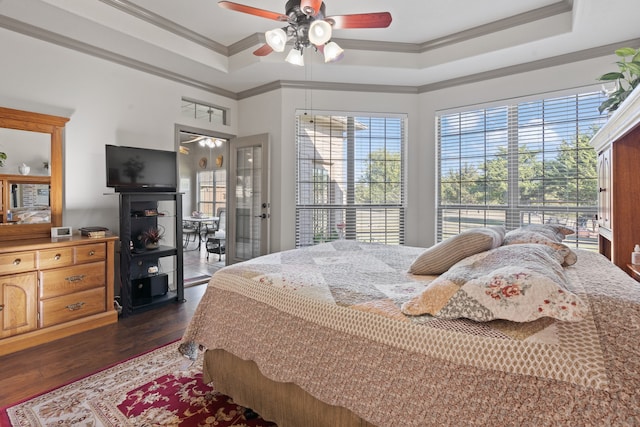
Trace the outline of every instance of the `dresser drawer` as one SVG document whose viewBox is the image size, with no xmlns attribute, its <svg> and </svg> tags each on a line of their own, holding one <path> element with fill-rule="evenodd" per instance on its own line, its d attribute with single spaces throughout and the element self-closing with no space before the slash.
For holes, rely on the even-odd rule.
<svg viewBox="0 0 640 427">
<path fill-rule="evenodd" d="M 87 289 L 105 286 L 105 261 L 101 261 L 93 263 L 84 264 L 63 268 L 40 271 L 40 298 L 43 299 L 69 294 Z"/>
<path fill-rule="evenodd" d="M 76 263 L 82 263 L 103 260 L 106 258 L 106 243 L 97 243 L 95 244 L 76 246 Z"/>
<path fill-rule="evenodd" d="M 103 287 L 83 291 L 71 294 L 40 301 L 40 327 L 46 327 L 81 318 L 93 314 L 106 311 L 105 296 L 105 288 Z"/>
<path fill-rule="evenodd" d="M 36 252 L 16 252 L 14 253 L 0 255 L 0 274 L 10 274 L 34 270 L 36 267 Z"/>
<path fill-rule="evenodd" d="M 38 264 L 40 269 L 54 268 L 73 265 L 74 261 L 74 254 L 73 247 L 66 247 L 62 248 L 58 248 L 38 251 Z"/>
</svg>

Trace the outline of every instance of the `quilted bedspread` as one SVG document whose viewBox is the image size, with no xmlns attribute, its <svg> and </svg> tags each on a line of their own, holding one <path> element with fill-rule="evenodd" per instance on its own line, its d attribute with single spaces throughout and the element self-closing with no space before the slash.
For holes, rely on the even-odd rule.
<svg viewBox="0 0 640 427">
<path fill-rule="evenodd" d="M 410 317 L 401 313 L 400 306 L 437 277 L 408 274 L 408 268 L 423 248 L 337 241 L 316 246 L 272 254 L 221 269 L 213 276 L 183 339 L 183 348 L 222 348 L 246 360 L 254 360 L 264 375 L 276 381 L 296 383 L 312 395 L 330 404 L 346 407 L 364 419 L 378 426 L 480 425 L 485 426 L 640 425 L 640 285 L 599 254 L 578 250 L 578 263 L 565 269 L 571 290 L 589 306 L 585 319 L 574 323 L 545 318 L 523 324 L 498 320 L 481 323 L 463 319 L 445 320 L 426 315 Z"/>
</svg>

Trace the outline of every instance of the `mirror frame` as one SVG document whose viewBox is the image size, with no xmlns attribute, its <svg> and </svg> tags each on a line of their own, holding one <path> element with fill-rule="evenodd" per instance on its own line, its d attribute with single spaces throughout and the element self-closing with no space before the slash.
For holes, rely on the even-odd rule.
<svg viewBox="0 0 640 427">
<path fill-rule="evenodd" d="M 51 227 L 62 227 L 63 202 L 63 135 L 64 127 L 69 118 L 49 115 L 0 107 L 0 127 L 49 134 L 51 139 L 50 150 L 50 192 L 51 222 L 44 224 L 22 224 L 8 225 L 3 221 L 0 227 L 0 241 L 51 237 Z M 4 218 L 7 208 L 3 204 L 3 210 L 0 215 Z M 7 194 L 8 188 L 3 188 L 3 194 Z M 3 179 L 8 175 L 0 174 Z M 16 182 L 12 177 L 11 181 Z"/>
</svg>

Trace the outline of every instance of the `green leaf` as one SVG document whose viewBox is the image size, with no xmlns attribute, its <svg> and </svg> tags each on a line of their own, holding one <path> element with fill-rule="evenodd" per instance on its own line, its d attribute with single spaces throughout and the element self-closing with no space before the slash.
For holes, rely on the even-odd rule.
<svg viewBox="0 0 640 427">
<path fill-rule="evenodd" d="M 630 62 L 625 65 L 627 65 L 627 69 L 634 75 L 640 75 L 640 63 Z"/>
<path fill-rule="evenodd" d="M 618 80 L 616 79 L 624 78 L 623 74 L 619 72 L 609 72 L 599 77 L 598 80 L 607 81 Z"/>
<path fill-rule="evenodd" d="M 598 108 L 599 112 L 602 113 L 606 110 L 610 109 L 613 105 L 618 103 L 618 99 L 616 98 L 609 98 L 601 104 Z M 611 111 L 615 110 L 615 108 L 614 107 Z"/>
<path fill-rule="evenodd" d="M 619 48 L 621 49 L 617 49 L 615 52 L 616 55 L 622 57 L 633 56 L 637 53 L 636 50 L 637 49 L 629 48 Z"/>
</svg>

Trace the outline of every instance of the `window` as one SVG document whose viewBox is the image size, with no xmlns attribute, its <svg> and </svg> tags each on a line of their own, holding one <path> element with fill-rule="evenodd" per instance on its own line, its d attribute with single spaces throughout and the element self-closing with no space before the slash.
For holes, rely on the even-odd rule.
<svg viewBox="0 0 640 427">
<path fill-rule="evenodd" d="M 191 118 L 196 120 L 227 125 L 227 109 L 184 98 L 182 98 L 181 111 L 183 117 Z"/>
<path fill-rule="evenodd" d="M 532 223 L 560 223 L 576 231 L 564 241 L 572 246 L 590 249 L 597 249 L 597 155 L 588 141 L 607 118 L 597 111 L 605 96 L 598 92 L 508 104 L 494 107 L 442 114 L 437 117 L 438 171 L 437 239 L 440 241 L 465 229 L 482 225 L 503 224 L 509 229 Z"/>
<path fill-rule="evenodd" d="M 197 176 L 198 182 L 198 191 L 197 210 L 208 216 L 215 216 L 219 209 L 226 207 L 226 170 L 217 170 L 215 171 L 207 170 L 205 171 L 199 171 Z"/>
<path fill-rule="evenodd" d="M 404 244 L 404 169 L 404 155 L 406 118 L 402 116 L 320 115 L 311 116 L 304 113 L 298 113 L 296 123 L 297 170 L 296 185 L 296 247 L 307 246 L 337 239 L 345 239 L 392 244 Z"/>
</svg>

